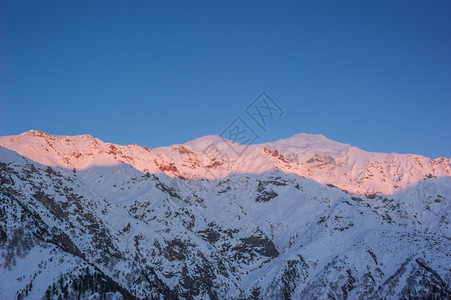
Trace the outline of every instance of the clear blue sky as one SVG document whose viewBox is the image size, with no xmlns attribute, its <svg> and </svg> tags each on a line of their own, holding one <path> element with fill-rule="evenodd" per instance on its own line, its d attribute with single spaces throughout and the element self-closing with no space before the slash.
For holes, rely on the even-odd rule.
<svg viewBox="0 0 451 300">
<path fill-rule="evenodd" d="M 54 134 L 71 135 L 87 133 L 109 142 L 154 147 L 184 142 L 207 134 L 219 134 L 238 116 L 254 128 L 260 137 L 256 142 L 271 141 L 301 132 L 320 133 L 332 139 L 357 146 L 369 151 L 413 153 L 434 157 L 451 155 L 451 1 L 443 1 L 239 1 L 0 1 L 0 135 L 17 134 L 30 129 L 38 129 Z M 261 91 L 266 91 L 284 111 L 283 116 L 271 121 L 265 132 L 251 123 L 244 110 Z"/>
</svg>

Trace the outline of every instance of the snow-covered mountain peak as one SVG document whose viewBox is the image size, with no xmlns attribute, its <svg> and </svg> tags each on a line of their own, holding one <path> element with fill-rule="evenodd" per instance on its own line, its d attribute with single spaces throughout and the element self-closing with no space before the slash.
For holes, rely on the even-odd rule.
<svg viewBox="0 0 451 300">
<path fill-rule="evenodd" d="M 273 143 L 284 144 L 288 144 L 300 146 L 300 145 L 317 144 L 338 144 L 345 145 L 327 138 L 324 135 L 320 134 L 298 133 L 290 137 L 278 140 L 273 142 Z"/>
<path fill-rule="evenodd" d="M 61 135 L 52 135 L 42 131 L 38 130 L 30 130 L 25 132 L 18 135 L 6 136 L 0 137 L 0 145 L 13 144 L 18 144 L 32 145 L 35 147 L 44 147 L 50 145 L 56 144 L 61 147 L 66 146 L 64 147 L 74 146 L 78 148 L 83 146 L 87 144 L 96 144 L 102 142 L 99 139 L 87 134 L 71 136 Z"/>
<path fill-rule="evenodd" d="M 144 173 L 148 172 L 153 174 L 164 173 L 170 177 L 201 178 L 213 179 L 226 177 L 229 173 L 252 174 L 259 174 L 275 169 L 313 179 L 322 184 L 332 184 L 349 192 L 364 194 L 373 193 L 392 194 L 419 182 L 427 177 L 451 177 L 451 158 L 432 159 L 415 155 L 408 155 L 367 152 L 355 147 L 330 140 L 322 135 L 301 133 L 288 138 L 269 143 L 250 145 L 242 145 L 214 135 L 202 137 L 188 142 L 182 145 L 175 145 L 150 149 L 136 145 L 123 146 L 104 142 L 89 135 L 69 136 L 55 136 L 40 131 L 32 130 L 16 136 L 0 137 L 0 146 L 13 150 L 34 161 L 49 166 L 58 166 L 70 169 L 85 169 L 97 166 L 112 166 L 125 163 Z"/>
<path fill-rule="evenodd" d="M 340 143 L 327 138 L 323 135 L 319 134 L 314 134 L 300 133 L 286 139 L 282 139 L 269 143 L 265 144 L 276 148 L 280 151 L 284 152 L 291 151 L 295 151 L 298 153 L 306 152 L 308 151 L 316 153 L 328 154 L 337 157 L 341 156 L 346 154 L 351 145 L 347 144 Z"/>
<path fill-rule="evenodd" d="M 450 256 L 451 242 L 451 177 L 450 158 L 432 159 L 420 156 L 366 152 L 349 145 L 334 142 L 320 135 L 301 134 L 271 143 L 246 146 L 225 140 L 218 136 L 207 136 L 184 144 L 150 149 L 136 145 L 123 146 L 104 142 L 90 136 L 54 136 L 38 131 L 32 131 L 16 136 L 0 137 L 0 275 L 0 299 L 229 299 L 297 299 L 326 298 L 345 299 L 388 298 L 451 298 Z M 234 157 L 227 155 L 245 149 Z"/>
<path fill-rule="evenodd" d="M 201 137 L 200 137 L 187 142 L 184 145 L 190 146 L 199 151 L 203 150 L 211 144 L 219 145 L 223 143 L 227 143 L 230 142 L 221 136 L 217 135 L 209 135 Z"/>
<path fill-rule="evenodd" d="M 240 153 L 248 147 L 248 145 L 242 145 L 224 138 L 224 137 L 217 135 L 210 135 L 202 137 L 186 142 L 184 145 L 193 150 L 208 155 L 220 154 L 232 158 L 237 159 Z"/>
</svg>

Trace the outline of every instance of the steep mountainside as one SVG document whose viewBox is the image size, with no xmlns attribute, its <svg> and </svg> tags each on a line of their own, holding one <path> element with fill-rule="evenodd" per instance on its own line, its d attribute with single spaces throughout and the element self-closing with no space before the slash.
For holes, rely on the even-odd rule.
<svg viewBox="0 0 451 300">
<path fill-rule="evenodd" d="M 90 136 L 54 136 L 38 131 L 30 131 L 17 136 L 0 137 L 0 299 L 68 298 L 149 299 L 218 299 L 393 298 L 426 297 L 451 298 L 451 230 L 450 226 L 451 158 L 432 159 L 415 155 L 372 153 L 329 140 L 321 135 L 298 134 L 291 138 L 261 145 L 243 146 L 212 135 L 180 145 L 151 149 L 135 145 L 123 146 L 106 143 Z"/>
</svg>

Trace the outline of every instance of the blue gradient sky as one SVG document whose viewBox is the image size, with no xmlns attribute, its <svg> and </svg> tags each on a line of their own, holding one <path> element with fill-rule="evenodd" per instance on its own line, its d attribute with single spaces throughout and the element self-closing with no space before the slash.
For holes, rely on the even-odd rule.
<svg viewBox="0 0 451 300">
<path fill-rule="evenodd" d="M 0 135 L 17 134 L 30 129 L 38 129 L 54 134 L 71 135 L 87 133 L 106 141 L 122 144 L 137 143 L 144 146 L 154 147 L 184 142 L 207 134 L 220 134 L 238 115 L 254 127 L 243 111 L 261 91 L 265 91 L 284 109 L 284 115 L 268 124 L 267 132 L 254 128 L 261 137 L 257 142 L 274 141 L 300 132 L 320 133 L 332 139 L 371 151 L 413 153 L 434 157 L 451 155 L 451 1 L 264 1 L 179 1 L 8 1 L 0 0 Z"/>
</svg>

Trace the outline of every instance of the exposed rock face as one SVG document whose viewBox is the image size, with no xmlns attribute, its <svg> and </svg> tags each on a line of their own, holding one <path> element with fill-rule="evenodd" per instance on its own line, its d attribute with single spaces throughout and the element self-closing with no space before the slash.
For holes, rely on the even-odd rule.
<svg viewBox="0 0 451 300">
<path fill-rule="evenodd" d="M 36 131 L 16 138 L 0 138 L 0 142 L 21 149 L 22 154 L 37 149 L 44 155 L 40 164 L 4 148 L 0 148 L 0 270 L 3 278 L 0 282 L 0 298 L 8 299 L 21 297 L 33 299 L 59 296 L 70 299 L 96 297 L 120 299 L 288 299 L 333 298 L 343 299 L 370 298 L 451 298 L 451 258 L 450 209 L 451 185 L 449 159 L 432 160 L 415 156 L 372 161 L 357 173 L 354 165 L 346 167 L 348 162 L 360 160 L 351 155 L 355 149 L 345 145 L 336 154 L 324 148 L 323 153 L 299 152 L 290 140 L 251 150 L 269 157 L 267 171 L 251 172 L 241 157 L 231 167 L 223 156 L 204 158 L 195 143 L 161 149 L 144 149 L 137 146 L 107 145 L 89 136 L 60 138 Z M 375 191 L 384 178 L 392 186 L 393 172 L 406 174 L 406 170 L 415 175 L 399 175 L 395 192 L 383 193 L 383 188 Z M 201 168 L 216 176 L 214 161 L 227 164 L 227 172 L 217 178 L 198 176 Z M 423 175 L 422 179 L 408 186 L 403 178 Z M 146 155 L 155 155 L 158 165 L 144 164 Z M 332 143 L 316 137 L 308 143 L 321 142 L 322 148 Z M 352 187 L 343 191 L 340 176 Z M 46 140 L 45 152 L 37 141 Z M 314 179 L 321 174 L 326 182 Z M 396 172 L 387 166 L 397 165 Z M 248 171 L 233 173 L 240 168 Z M 302 149 L 302 140 L 296 139 Z"/>
</svg>

